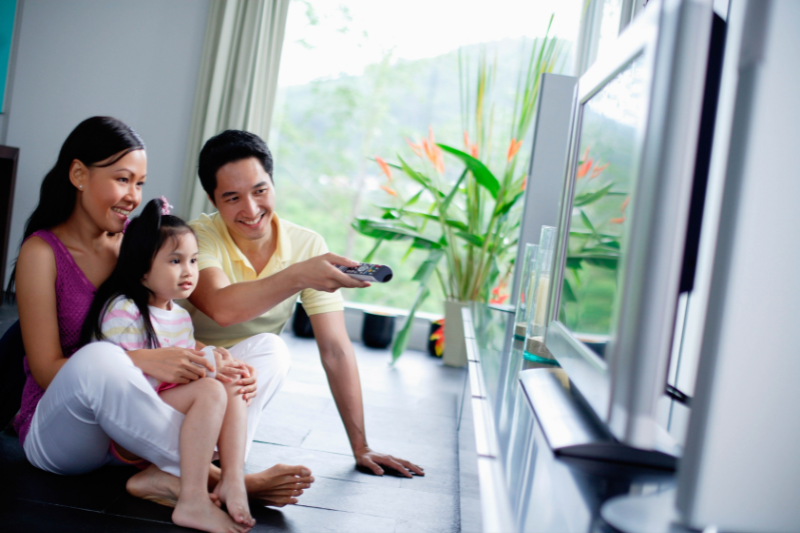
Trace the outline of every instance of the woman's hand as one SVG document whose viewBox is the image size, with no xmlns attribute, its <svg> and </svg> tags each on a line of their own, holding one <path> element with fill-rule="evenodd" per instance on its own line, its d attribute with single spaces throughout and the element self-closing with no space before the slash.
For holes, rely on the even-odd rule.
<svg viewBox="0 0 800 533">
<path fill-rule="evenodd" d="M 127 352 L 136 366 L 148 375 L 159 381 L 163 382 L 184 384 L 206 376 L 206 370 L 214 371 L 213 366 L 206 360 L 201 351 L 175 347 L 168 348 L 146 349 Z"/>
</svg>

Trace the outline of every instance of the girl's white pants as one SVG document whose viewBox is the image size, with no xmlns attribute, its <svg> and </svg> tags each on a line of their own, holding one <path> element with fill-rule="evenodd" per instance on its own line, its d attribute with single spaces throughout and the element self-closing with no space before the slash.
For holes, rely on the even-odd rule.
<svg viewBox="0 0 800 533">
<path fill-rule="evenodd" d="M 87 345 L 71 356 L 50 384 L 37 407 L 23 447 L 29 461 L 38 468 L 62 475 L 80 474 L 91 471 L 109 462 L 110 439 L 136 455 L 149 461 L 165 472 L 179 476 L 179 436 L 184 415 L 161 400 L 144 374 L 121 348 L 105 341 Z M 281 386 L 289 369 L 290 361 L 287 346 L 277 335 L 265 333 L 251 337 L 229 349 L 231 355 L 257 369 L 257 394 L 247 411 L 247 441 L 245 457 L 249 454 L 262 411 Z"/>
</svg>

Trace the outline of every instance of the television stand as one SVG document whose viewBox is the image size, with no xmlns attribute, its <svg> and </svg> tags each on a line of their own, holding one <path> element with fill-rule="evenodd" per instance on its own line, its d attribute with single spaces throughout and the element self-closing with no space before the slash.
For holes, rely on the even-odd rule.
<svg viewBox="0 0 800 533">
<path fill-rule="evenodd" d="M 553 453 L 559 456 L 627 464 L 674 471 L 677 464 L 676 450 L 667 451 L 638 449 L 619 442 L 595 417 L 583 399 L 571 384 L 565 370 L 558 368 L 538 368 L 520 372 L 519 377 L 521 387 Z"/>
</svg>

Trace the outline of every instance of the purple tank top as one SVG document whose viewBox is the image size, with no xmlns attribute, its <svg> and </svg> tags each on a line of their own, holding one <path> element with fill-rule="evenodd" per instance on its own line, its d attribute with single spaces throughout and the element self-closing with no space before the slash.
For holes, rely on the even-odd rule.
<svg viewBox="0 0 800 533">
<path fill-rule="evenodd" d="M 76 263 L 64 244 L 50 230 L 39 230 L 30 235 L 39 237 L 49 244 L 54 253 L 57 269 L 55 287 L 60 341 L 63 355 L 69 357 L 76 352 L 79 347 L 80 332 L 89 311 L 96 289 Z M 31 375 L 30 368 L 26 357 L 23 364 L 26 377 L 21 403 L 20 411 L 14 421 L 14 426 L 23 444 L 28 432 L 35 409 L 44 392 Z"/>
</svg>

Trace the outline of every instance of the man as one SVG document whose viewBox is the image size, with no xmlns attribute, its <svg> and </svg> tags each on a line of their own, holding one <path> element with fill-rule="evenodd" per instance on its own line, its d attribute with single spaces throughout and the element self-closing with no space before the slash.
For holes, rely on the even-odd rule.
<svg viewBox="0 0 800 533">
<path fill-rule="evenodd" d="M 198 285 L 190 299 L 196 339 L 207 344 L 228 347 L 246 338 L 265 332 L 279 334 L 290 316 L 298 294 L 311 321 L 331 390 L 346 430 L 357 465 L 379 475 L 388 467 L 408 477 L 425 474 L 421 468 L 407 461 L 370 450 L 366 439 L 361 389 L 354 351 L 346 332 L 340 288 L 368 288 L 369 283 L 352 279 L 333 265 L 358 266 L 357 262 L 328 252 L 321 235 L 281 219 L 275 213 L 276 197 L 272 175 L 273 167 L 272 157 L 264 141 L 256 135 L 244 131 L 228 130 L 208 140 L 200 153 L 198 174 L 203 187 L 218 212 L 210 216 L 204 215 L 190 223 L 197 233 L 199 244 L 198 264 L 200 271 Z"/>
</svg>

